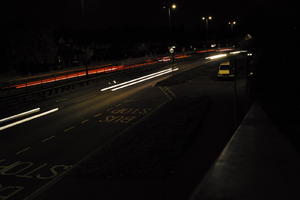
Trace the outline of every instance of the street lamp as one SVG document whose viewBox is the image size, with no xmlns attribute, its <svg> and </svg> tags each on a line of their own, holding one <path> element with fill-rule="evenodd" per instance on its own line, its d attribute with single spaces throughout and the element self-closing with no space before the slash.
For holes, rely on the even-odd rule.
<svg viewBox="0 0 300 200">
<path fill-rule="evenodd" d="M 168 14 L 169 24 L 170 34 L 172 34 L 172 30 L 171 17 L 171 10 L 175 10 L 177 7 L 178 6 L 174 3 L 172 4 L 167 5 L 169 6 L 165 6 L 162 8 L 167 8 L 168 10 Z M 171 59 L 173 63 L 174 61 L 174 52 L 175 48 L 171 47 L 169 49 L 171 55 Z M 172 43 L 171 41 L 170 39 L 170 43 Z"/>
<path fill-rule="evenodd" d="M 177 7 L 178 6 L 174 3 L 168 6 L 168 13 L 169 25 L 170 31 L 171 29 L 171 10 L 175 10 Z M 166 8 L 165 5 L 164 8 Z"/>
<path fill-rule="evenodd" d="M 211 21 L 213 19 L 212 16 L 207 16 L 209 17 L 202 17 L 202 20 L 205 21 L 206 27 L 206 39 L 208 43 L 208 25 L 209 21 Z"/>
<path fill-rule="evenodd" d="M 237 23 L 236 21 L 229 21 L 228 23 L 230 26 L 232 34 L 233 32 L 234 25 L 238 24 Z"/>
<path fill-rule="evenodd" d="M 85 5 L 83 4 L 85 4 L 84 0 L 81 0 L 81 13 L 82 17 L 83 17 L 85 13 L 84 10 Z"/>
</svg>

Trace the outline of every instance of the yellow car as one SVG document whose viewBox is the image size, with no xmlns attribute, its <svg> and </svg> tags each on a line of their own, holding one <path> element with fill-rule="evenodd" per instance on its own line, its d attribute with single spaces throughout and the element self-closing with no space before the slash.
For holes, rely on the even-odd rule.
<svg viewBox="0 0 300 200">
<path fill-rule="evenodd" d="M 225 79 L 234 78 L 235 76 L 234 70 L 232 66 L 231 66 L 229 61 L 225 61 L 227 62 L 222 62 L 219 66 L 217 76 L 218 79 Z"/>
</svg>

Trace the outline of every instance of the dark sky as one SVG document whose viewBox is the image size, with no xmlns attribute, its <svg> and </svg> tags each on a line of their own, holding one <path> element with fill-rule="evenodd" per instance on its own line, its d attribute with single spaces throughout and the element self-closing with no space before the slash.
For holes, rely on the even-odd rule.
<svg viewBox="0 0 300 200">
<path fill-rule="evenodd" d="M 76 29 L 89 33 L 89 37 L 99 38 L 98 34 L 104 34 L 106 38 L 118 38 L 122 41 L 122 37 L 127 36 L 126 40 L 147 40 L 147 38 L 158 38 L 162 41 L 169 37 L 168 32 L 168 17 L 167 10 L 162 7 L 167 4 L 168 0 L 84 0 L 84 10 L 85 14 L 82 18 L 81 7 L 81 0 L 11 0 L 4 2 L 8 4 L 2 6 L 1 19 L 9 28 L 4 29 L 8 37 L 13 26 L 20 35 L 22 31 L 18 31 L 18 27 L 25 27 L 29 29 L 48 27 L 53 27 L 60 30 L 68 30 L 72 34 L 76 33 Z M 299 25 L 297 20 L 298 10 L 295 1 L 289 0 L 282 1 L 268 0 L 212 0 L 208 1 L 194 0 L 176 0 L 177 8 L 172 14 L 172 24 L 178 28 L 176 37 L 181 39 L 189 37 L 193 39 L 198 38 L 200 33 L 204 37 L 205 31 L 205 23 L 200 19 L 204 16 L 212 15 L 214 19 L 210 24 L 211 33 L 217 34 L 222 37 L 227 37 L 225 33 L 230 34 L 229 20 L 238 20 L 237 30 L 243 33 L 254 31 L 260 31 L 266 35 L 272 34 L 285 26 L 292 26 Z"/>
<path fill-rule="evenodd" d="M 243 0 L 202 1 L 198 0 L 177 0 L 178 8 L 175 13 L 178 23 L 184 23 L 191 26 L 199 24 L 202 15 L 210 15 L 214 16 L 219 20 L 227 20 L 233 18 L 238 18 L 242 19 L 247 18 L 251 20 L 252 16 L 255 21 L 257 16 L 265 16 L 267 17 L 271 15 L 287 17 L 293 16 L 296 12 L 296 7 L 294 2 L 290 1 L 252 0 L 243 1 Z M 155 26 L 167 26 L 167 11 L 162 7 L 167 0 L 84 0 L 85 4 L 85 12 L 86 18 L 93 26 L 101 28 L 109 26 L 113 27 L 132 26 L 140 26 L 144 27 Z M 49 23 L 56 24 L 62 24 L 76 26 L 81 18 L 81 9 L 80 11 L 81 0 L 28 0 L 24 1 L 10 0 L 7 7 L 4 6 L 4 15 L 2 19 L 6 22 L 22 22 L 34 24 L 45 24 Z"/>
</svg>

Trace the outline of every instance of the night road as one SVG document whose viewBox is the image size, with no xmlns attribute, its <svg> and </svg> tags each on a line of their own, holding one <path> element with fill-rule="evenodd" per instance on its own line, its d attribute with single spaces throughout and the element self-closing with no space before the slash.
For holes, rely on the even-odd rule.
<svg viewBox="0 0 300 200">
<path fill-rule="evenodd" d="M 31 105 L 31 109 L 39 107 L 37 111 L 21 118 L 21 119 L 42 114 L 42 116 L 0 131 L 1 199 L 46 199 L 63 198 L 71 196 L 80 199 L 84 197 L 95 185 L 110 181 L 101 191 L 97 188 L 96 196 L 103 199 L 109 199 L 124 195 L 129 198 L 146 199 L 138 193 L 133 194 L 132 188 L 125 191 L 121 188 L 131 185 L 138 186 L 157 199 L 168 197 L 173 199 L 178 195 L 186 198 L 220 152 L 234 131 L 237 122 L 245 112 L 248 104 L 246 90 L 246 82 L 242 72 L 245 65 L 244 57 L 234 56 L 237 60 L 241 73 L 236 82 L 237 87 L 239 110 L 237 117 L 236 114 L 234 81 L 221 81 L 216 79 L 218 65 L 222 60 L 209 60 L 202 58 L 171 64 L 149 71 L 133 73 L 130 77 L 125 78 L 122 74 L 105 77 L 110 80 L 100 81 L 89 86 L 83 90 L 77 91 L 41 102 L 37 105 Z M 100 165 L 88 165 L 97 154 Z M 164 160 L 166 156 L 171 160 L 158 166 L 154 163 Z M 139 168 L 141 172 L 132 166 L 141 161 Z M 91 180 L 85 187 L 79 186 L 87 180 Z M 1 123 L 2 130 L 9 123 Z M 107 82 L 116 82 L 112 88 Z M 172 152 L 168 147 L 178 149 Z M 186 179 L 187 183 L 181 183 L 182 179 Z M 174 187 L 181 190 L 172 191 Z M 175 138 L 171 133 L 178 134 Z M 155 160 L 152 154 L 157 154 Z M 119 189 L 118 184 L 124 185 Z M 190 126 L 192 130 L 185 130 Z M 164 137 L 157 136 L 164 133 Z M 79 178 L 74 180 L 74 176 Z M 95 179 L 90 177 L 99 177 Z M 145 162 L 148 157 L 149 161 Z"/>
<path fill-rule="evenodd" d="M 124 200 L 265 200 L 300 199 L 298 183 L 300 178 L 300 116 L 299 51 L 299 8 L 297 1 L 253 0 L 249 1 L 231 0 L 224 1 L 174 0 L 129 1 L 119 0 L 44 0 L 11 0 L 3 2 L 0 42 L 1 46 L 0 75 L 0 200 Z"/>
</svg>

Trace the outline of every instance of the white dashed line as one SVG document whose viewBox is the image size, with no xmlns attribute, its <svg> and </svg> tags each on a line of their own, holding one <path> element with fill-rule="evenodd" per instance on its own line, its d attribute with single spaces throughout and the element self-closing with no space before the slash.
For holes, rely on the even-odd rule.
<svg viewBox="0 0 300 200">
<path fill-rule="evenodd" d="M 103 113 L 99 113 L 94 115 L 95 118 L 101 116 L 102 114 Z"/>
<path fill-rule="evenodd" d="M 46 139 L 42 140 L 42 143 L 46 142 L 56 137 L 54 136 L 50 136 L 52 137 L 44 138 Z"/>
<path fill-rule="evenodd" d="M 70 127 L 64 130 L 64 132 L 67 132 L 75 128 L 73 125 L 72 127 Z"/>
<path fill-rule="evenodd" d="M 88 122 L 90 120 L 87 119 L 82 121 L 81 120 L 81 124 L 84 124 Z"/>
<path fill-rule="evenodd" d="M 28 148 L 25 148 L 20 151 L 15 154 L 18 155 L 32 148 L 30 147 L 26 147 Z"/>
</svg>

